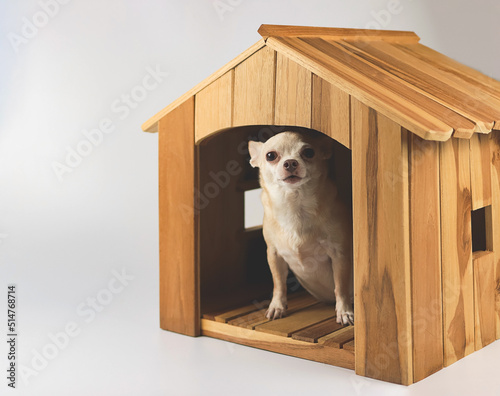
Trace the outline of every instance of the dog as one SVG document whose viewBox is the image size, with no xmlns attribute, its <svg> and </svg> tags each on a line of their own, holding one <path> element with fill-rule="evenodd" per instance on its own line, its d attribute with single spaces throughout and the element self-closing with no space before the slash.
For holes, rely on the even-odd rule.
<svg viewBox="0 0 500 396">
<path fill-rule="evenodd" d="M 328 160 L 332 156 L 333 148 L 331 139 L 321 134 L 290 132 L 282 132 L 263 142 L 249 141 L 250 166 L 259 168 L 259 177 L 262 190 L 261 198 L 264 209 L 263 233 L 267 248 L 267 256 L 274 284 L 272 299 L 265 316 L 271 320 L 279 319 L 285 315 L 287 306 L 287 276 L 290 269 L 295 275 L 300 284 L 315 298 L 326 303 L 335 303 L 336 321 L 342 325 L 354 324 L 354 314 L 351 302 L 352 280 L 352 224 L 349 211 L 339 198 L 336 186 L 329 174 Z"/>
</svg>

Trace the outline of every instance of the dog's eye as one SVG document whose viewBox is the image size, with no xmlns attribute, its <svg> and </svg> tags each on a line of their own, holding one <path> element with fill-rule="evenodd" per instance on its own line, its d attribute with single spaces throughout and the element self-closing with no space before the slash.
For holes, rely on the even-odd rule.
<svg viewBox="0 0 500 396">
<path fill-rule="evenodd" d="M 274 161 L 277 157 L 277 153 L 275 151 L 271 151 L 266 154 L 266 160 L 270 162 Z"/>
<path fill-rule="evenodd" d="M 310 159 L 314 157 L 315 153 L 314 149 L 310 148 L 307 148 L 303 150 L 302 155 L 306 158 Z"/>
</svg>

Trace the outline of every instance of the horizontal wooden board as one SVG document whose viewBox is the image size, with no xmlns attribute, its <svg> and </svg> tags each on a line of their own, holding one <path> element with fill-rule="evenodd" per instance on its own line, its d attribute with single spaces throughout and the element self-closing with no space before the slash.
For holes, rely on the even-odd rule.
<svg viewBox="0 0 500 396">
<path fill-rule="evenodd" d="M 336 348 L 342 348 L 344 344 L 348 343 L 354 339 L 354 326 L 348 326 L 341 329 L 319 339 L 318 342 L 319 344 L 323 344 L 335 347 Z"/>
<path fill-rule="evenodd" d="M 292 338 L 308 342 L 317 342 L 319 338 L 336 331 L 342 328 L 344 326 L 336 322 L 336 318 L 331 318 L 324 321 L 311 326 L 305 329 L 299 331 L 292 334 Z"/>
<path fill-rule="evenodd" d="M 417 43 L 420 39 L 414 32 L 404 31 L 393 31 L 383 30 L 361 29 L 331 28 L 319 27 L 292 26 L 288 25 L 270 25 L 262 24 L 258 31 L 265 39 L 271 36 L 288 37 L 322 37 L 340 40 L 362 40 L 366 41 L 381 40 L 392 42 L 405 43 Z"/>
<path fill-rule="evenodd" d="M 201 333 L 203 335 L 270 351 L 328 364 L 353 370 L 355 357 L 353 351 L 341 349 L 325 344 L 320 344 L 305 342 L 286 337 L 255 331 L 233 326 L 223 323 L 202 319 L 201 322 Z"/>
<path fill-rule="evenodd" d="M 302 310 L 283 318 L 265 323 L 255 327 L 255 331 L 263 332 L 288 337 L 292 335 L 293 333 L 319 322 L 335 316 L 335 310 L 334 306 L 320 303 L 305 310 Z"/>
</svg>

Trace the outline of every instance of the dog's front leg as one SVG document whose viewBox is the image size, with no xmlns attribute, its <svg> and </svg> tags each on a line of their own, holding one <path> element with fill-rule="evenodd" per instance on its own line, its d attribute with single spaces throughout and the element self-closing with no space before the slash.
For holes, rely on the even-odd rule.
<svg viewBox="0 0 500 396">
<path fill-rule="evenodd" d="M 354 314 L 349 295 L 350 285 L 352 281 L 352 267 L 351 260 L 339 249 L 336 246 L 328 244 L 324 244 L 325 249 L 332 262 L 333 276 L 334 277 L 337 323 L 345 325 L 350 324 L 354 324 Z"/>
<path fill-rule="evenodd" d="M 269 246 L 267 250 L 267 256 L 274 284 L 272 300 L 266 313 L 266 317 L 271 320 L 281 318 L 285 314 L 287 306 L 287 286 L 286 282 L 288 273 L 288 266 L 284 259 L 279 255 L 274 247 Z"/>
</svg>

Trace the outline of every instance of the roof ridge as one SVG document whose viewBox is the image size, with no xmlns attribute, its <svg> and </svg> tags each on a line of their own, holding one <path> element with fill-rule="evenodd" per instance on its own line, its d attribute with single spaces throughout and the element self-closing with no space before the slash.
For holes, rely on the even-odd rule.
<svg viewBox="0 0 500 396">
<path fill-rule="evenodd" d="M 414 32 L 408 31 L 396 31 L 384 30 L 362 29 L 336 28 L 299 26 L 283 25 L 270 25 L 262 24 L 257 32 L 265 39 L 269 37 L 317 37 L 341 40 L 386 41 L 396 43 L 418 43 L 420 39 Z"/>
</svg>

